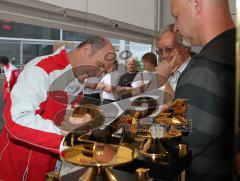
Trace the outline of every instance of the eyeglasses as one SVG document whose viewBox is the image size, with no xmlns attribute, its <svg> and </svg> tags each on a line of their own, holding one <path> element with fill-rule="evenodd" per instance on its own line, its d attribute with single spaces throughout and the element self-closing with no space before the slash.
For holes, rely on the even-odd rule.
<svg viewBox="0 0 240 181">
<path fill-rule="evenodd" d="M 163 55 L 163 51 L 164 52 L 168 54 L 169 54 L 173 52 L 175 48 L 173 47 L 165 47 L 167 48 L 157 49 L 156 47 L 155 51 L 157 54 L 162 55 Z"/>
</svg>

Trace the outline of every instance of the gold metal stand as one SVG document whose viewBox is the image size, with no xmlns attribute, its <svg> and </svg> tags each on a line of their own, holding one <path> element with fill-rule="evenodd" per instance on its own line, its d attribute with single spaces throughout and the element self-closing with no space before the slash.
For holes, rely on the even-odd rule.
<svg viewBox="0 0 240 181">
<path fill-rule="evenodd" d="M 118 181 L 117 177 L 107 168 L 95 167 L 92 167 L 88 168 L 86 172 L 79 178 L 79 181 L 96 181 L 94 180 L 101 181 Z"/>
<path fill-rule="evenodd" d="M 109 167 L 118 166 L 123 165 L 130 162 L 138 156 L 135 151 L 129 147 L 122 145 L 116 145 L 100 143 L 92 141 L 86 141 L 86 139 L 84 143 L 83 141 L 80 145 L 71 147 L 66 149 L 61 152 L 61 159 L 65 161 L 76 165 L 85 166 L 87 169 L 85 173 L 78 179 L 81 181 L 118 181 L 118 178 L 110 171 Z"/>
<path fill-rule="evenodd" d="M 149 169 L 145 168 L 140 168 L 136 169 L 135 173 L 137 181 L 145 181 L 149 180 Z"/>
<path fill-rule="evenodd" d="M 168 156 L 168 152 L 166 150 L 163 146 L 160 140 L 161 139 L 157 139 L 149 138 L 142 142 L 141 146 L 140 147 L 140 152 L 146 157 L 150 158 L 152 161 L 156 161 L 157 159 L 161 159 L 166 157 Z"/>
<path fill-rule="evenodd" d="M 178 145 L 179 149 L 179 157 L 183 157 L 187 155 L 187 151 L 188 149 L 186 144 L 180 144 Z M 186 170 L 185 170 L 183 171 L 182 171 L 180 175 L 178 177 L 178 181 L 186 181 Z"/>
<path fill-rule="evenodd" d="M 52 171 L 53 172 L 48 172 L 45 177 L 45 181 L 60 181 L 60 174 L 58 172 Z"/>
</svg>

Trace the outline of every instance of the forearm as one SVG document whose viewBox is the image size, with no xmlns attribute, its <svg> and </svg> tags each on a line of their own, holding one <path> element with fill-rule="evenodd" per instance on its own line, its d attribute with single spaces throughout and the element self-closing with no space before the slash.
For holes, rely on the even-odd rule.
<svg viewBox="0 0 240 181">
<path fill-rule="evenodd" d="M 107 85 L 105 84 L 103 91 L 110 93 L 112 93 L 115 89 L 116 88 L 110 85 Z"/>
<path fill-rule="evenodd" d="M 96 83 L 85 83 L 85 88 L 96 89 L 97 85 Z"/>
<path fill-rule="evenodd" d="M 117 86 L 115 90 L 116 90 L 116 92 L 121 94 L 124 90 L 124 87 L 120 86 Z"/>
<path fill-rule="evenodd" d="M 40 115 L 36 115 L 32 113 L 28 112 L 22 113 L 16 113 L 12 114 L 11 109 L 12 105 L 10 99 L 6 104 L 4 112 L 5 123 L 7 130 L 9 134 L 12 138 L 25 143 L 28 144 L 44 149 L 48 150 L 55 153 L 58 153 L 59 146 L 61 141 L 63 137 L 60 132 L 60 129 L 50 120 L 43 119 Z"/>
</svg>

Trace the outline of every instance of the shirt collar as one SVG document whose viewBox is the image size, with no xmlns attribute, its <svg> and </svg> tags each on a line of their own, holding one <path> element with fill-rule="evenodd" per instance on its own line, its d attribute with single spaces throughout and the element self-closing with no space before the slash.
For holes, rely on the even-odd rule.
<svg viewBox="0 0 240 181">
<path fill-rule="evenodd" d="M 180 66 L 176 72 L 178 72 L 182 73 L 187 66 L 189 62 L 191 59 L 191 57 L 188 57 L 186 61 Z"/>
<path fill-rule="evenodd" d="M 145 70 L 144 69 L 143 73 L 156 73 L 156 70 L 152 72 Z"/>
</svg>

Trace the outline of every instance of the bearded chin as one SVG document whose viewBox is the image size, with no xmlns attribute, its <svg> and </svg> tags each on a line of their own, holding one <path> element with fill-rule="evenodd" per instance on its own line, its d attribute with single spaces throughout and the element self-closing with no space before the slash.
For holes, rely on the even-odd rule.
<svg viewBox="0 0 240 181">
<path fill-rule="evenodd" d="M 184 46 L 187 47 L 191 47 L 192 45 L 190 41 L 191 40 L 186 39 L 188 38 L 182 37 L 184 39 L 182 41 Z"/>
</svg>

